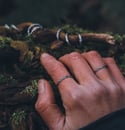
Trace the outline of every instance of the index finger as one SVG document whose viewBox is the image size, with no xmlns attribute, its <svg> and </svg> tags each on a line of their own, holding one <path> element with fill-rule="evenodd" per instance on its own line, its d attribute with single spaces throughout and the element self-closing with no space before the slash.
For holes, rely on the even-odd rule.
<svg viewBox="0 0 125 130">
<path fill-rule="evenodd" d="M 69 76 L 70 74 L 63 64 L 57 60 L 52 56 L 46 53 L 45 53 L 41 55 L 40 59 L 42 64 L 46 70 L 53 80 L 56 85 L 58 81 L 61 81 L 59 80 L 66 76 Z M 74 80 L 71 78 L 66 78 L 60 82 L 59 86 L 59 90 L 67 88 L 68 85 L 68 89 L 73 87 L 75 83 L 76 86 L 76 84 L 75 80 Z"/>
</svg>

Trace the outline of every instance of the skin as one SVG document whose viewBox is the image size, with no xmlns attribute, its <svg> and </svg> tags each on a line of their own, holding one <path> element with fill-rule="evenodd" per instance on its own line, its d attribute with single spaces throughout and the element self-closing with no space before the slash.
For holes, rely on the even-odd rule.
<svg viewBox="0 0 125 130">
<path fill-rule="evenodd" d="M 46 70 L 52 78 L 56 85 L 58 80 L 66 75 L 70 75 L 71 72 L 74 78 L 67 78 L 60 83 L 58 87 L 62 99 L 63 105 L 65 109 L 65 115 L 61 112 L 55 101 L 54 93 L 51 86 L 50 86 L 49 82 L 44 79 L 40 80 L 38 84 L 38 90 L 39 92 L 37 101 L 35 107 L 38 112 L 48 126 L 50 130 L 77 130 L 85 126 L 112 112 L 125 108 L 125 79 L 121 73 L 115 62 L 113 58 L 103 58 L 95 51 L 91 51 L 89 52 L 81 54 L 77 52 L 73 52 L 69 54 L 63 55 L 58 61 L 52 56 L 46 53 L 42 54 L 40 59 L 42 64 Z M 102 65 L 106 64 L 108 68 L 104 68 L 95 73 L 94 70 Z M 69 68 L 70 72 L 66 69 Z"/>
</svg>

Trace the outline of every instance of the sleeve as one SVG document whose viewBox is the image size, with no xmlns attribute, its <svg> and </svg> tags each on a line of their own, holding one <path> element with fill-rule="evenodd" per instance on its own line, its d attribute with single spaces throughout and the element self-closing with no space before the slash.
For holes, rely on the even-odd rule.
<svg viewBox="0 0 125 130">
<path fill-rule="evenodd" d="M 94 122 L 83 128 L 79 129 L 80 130 L 125 130 L 125 109 L 123 109 L 118 111 L 117 111 L 110 114 Z"/>
</svg>

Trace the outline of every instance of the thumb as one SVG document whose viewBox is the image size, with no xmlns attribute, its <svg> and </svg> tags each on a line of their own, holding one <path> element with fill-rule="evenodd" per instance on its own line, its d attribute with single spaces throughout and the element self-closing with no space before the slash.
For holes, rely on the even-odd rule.
<svg viewBox="0 0 125 130">
<path fill-rule="evenodd" d="M 62 128 L 62 127 L 64 123 L 64 116 L 57 105 L 55 100 L 54 93 L 51 86 L 50 85 L 48 81 L 42 79 L 42 80 L 39 81 L 38 86 L 38 98 L 36 103 L 35 106 L 36 109 L 42 118 L 50 129 L 54 129 L 58 127 L 61 128 Z"/>
</svg>

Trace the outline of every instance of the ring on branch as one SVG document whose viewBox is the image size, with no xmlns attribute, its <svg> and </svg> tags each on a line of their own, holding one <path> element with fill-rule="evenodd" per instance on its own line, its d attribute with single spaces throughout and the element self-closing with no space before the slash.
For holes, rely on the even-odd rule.
<svg viewBox="0 0 125 130">
<path fill-rule="evenodd" d="M 33 25 L 29 26 L 27 32 L 29 37 L 29 35 L 32 35 L 32 33 L 39 29 L 43 29 L 43 25 L 42 27 L 41 25 L 36 23 L 37 24 L 31 24 Z"/>
<path fill-rule="evenodd" d="M 69 41 L 68 34 L 67 32 L 65 35 L 65 40 L 68 45 L 71 45 Z"/>
<path fill-rule="evenodd" d="M 61 39 L 60 38 L 60 33 L 62 30 L 60 27 L 57 31 L 56 36 L 57 40 Z"/>
<path fill-rule="evenodd" d="M 19 31 L 19 30 L 13 23 L 11 26 L 12 29 Z"/>
<path fill-rule="evenodd" d="M 80 45 L 82 44 L 83 40 L 82 36 L 80 35 L 82 34 L 78 34 L 79 41 Z"/>
<path fill-rule="evenodd" d="M 10 26 L 7 24 L 6 24 L 3 26 L 7 29 L 10 29 Z"/>
</svg>

